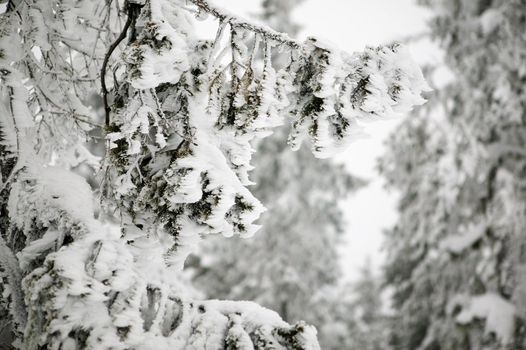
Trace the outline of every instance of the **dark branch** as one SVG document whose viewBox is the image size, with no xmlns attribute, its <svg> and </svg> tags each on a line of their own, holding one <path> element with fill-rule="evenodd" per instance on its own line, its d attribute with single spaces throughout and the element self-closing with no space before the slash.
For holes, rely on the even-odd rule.
<svg viewBox="0 0 526 350">
<path fill-rule="evenodd" d="M 127 20 L 120 34 L 113 44 L 110 47 L 104 58 L 101 71 L 101 84 L 104 104 L 105 114 L 105 125 L 108 126 L 110 122 L 110 109 L 107 96 L 108 94 L 105 77 L 108 63 L 109 59 L 114 51 L 126 36 L 130 25 L 134 24 L 137 17 L 140 12 L 142 5 L 134 3 L 128 3 L 128 15 Z"/>
</svg>

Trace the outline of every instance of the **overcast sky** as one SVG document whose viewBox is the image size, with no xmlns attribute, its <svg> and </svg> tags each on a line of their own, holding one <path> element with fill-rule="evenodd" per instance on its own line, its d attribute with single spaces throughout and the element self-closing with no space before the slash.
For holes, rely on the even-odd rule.
<svg viewBox="0 0 526 350">
<path fill-rule="evenodd" d="M 299 37 L 315 36 L 330 42 L 349 52 L 360 51 L 367 45 L 373 46 L 424 33 L 426 29 L 426 22 L 430 14 L 426 9 L 416 5 L 416 0 L 307 0 L 294 12 L 294 19 L 304 27 Z M 383 255 L 381 251 L 382 230 L 394 224 L 396 220 L 396 194 L 385 192 L 381 179 L 375 169 L 376 159 L 382 154 L 384 141 L 401 119 L 375 122 L 366 126 L 367 139 L 360 139 L 353 143 L 347 151 L 337 157 L 336 161 L 344 163 L 350 172 L 368 179 L 370 184 L 358 192 L 351 198 L 342 204 L 348 223 L 344 244 L 341 248 L 342 264 L 347 278 L 354 279 L 358 269 L 369 256 L 376 269 L 382 264 Z M 232 12 L 246 17 L 259 11 L 260 0 L 215 0 L 216 4 L 227 8 Z M 421 41 L 418 45 L 410 45 L 410 49 L 417 62 L 439 61 L 438 53 L 432 45 Z"/>
</svg>

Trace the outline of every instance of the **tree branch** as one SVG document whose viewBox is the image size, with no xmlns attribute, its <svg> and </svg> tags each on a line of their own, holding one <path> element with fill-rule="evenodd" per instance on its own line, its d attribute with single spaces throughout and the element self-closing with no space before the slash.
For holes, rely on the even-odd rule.
<svg viewBox="0 0 526 350">
<path fill-rule="evenodd" d="M 107 98 L 108 93 L 106 85 L 105 76 L 108 62 L 113 52 L 126 36 L 131 24 L 134 22 L 139 13 L 142 6 L 141 4 L 129 3 L 128 6 L 128 15 L 127 20 L 120 34 L 113 44 L 110 47 L 105 55 L 101 70 L 101 84 L 104 104 L 105 114 L 105 125 L 108 126 L 110 122 L 110 109 Z"/>
<path fill-rule="evenodd" d="M 268 27 L 251 23 L 225 11 L 225 10 L 213 5 L 206 0 L 187 0 L 199 8 L 198 9 L 215 17 L 221 21 L 228 23 L 235 28 L 241 28 L 262 36 L 269 40 L 271 40 L 288 46 L 295 49 L 300 49 L 303 47 L 302 43 L 297 41 L 282 33 L 277 32 Z"/>
</svg>

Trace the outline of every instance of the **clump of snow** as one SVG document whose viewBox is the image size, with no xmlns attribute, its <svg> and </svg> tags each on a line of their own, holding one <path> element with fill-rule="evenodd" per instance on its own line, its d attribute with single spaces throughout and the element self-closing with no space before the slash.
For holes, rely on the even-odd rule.
<svg viewBox="0 0 526 350">
<path fill-rule="evenodd" d="M 460 296 L 455 299 L 456 304 L 460 303 L 462 307 L 462 311 L 456 316 L 456 321 L 461 324 L 467 324 L 471 322 L 475 319 L 480 319 L 485 320 L 485 329 L 486 333 L 494 333 L 504 344 L 508 344 L 512 340 L 515 328 L 516 307 L 496 293 L 487 293 L 482 295 L 471 297 Z"/>
<path fill-rule="evenodd" d="M 83 177 L 61 168 L 55 167 L 40 167 L 36 165 L 28 165 L 18 174 L 18 180 L 12 185 L 8 205 L 9 214 L 13 224 L 26 232 L 33 231 L 33 219 L 37 219 L 44 227 L 49 227 L 53 222 L 68 220 L 90 225 L 94 220 L 94 213 L 91 188 Z M 67 218 L 63 215 L 66 213 Z"/>
<path fill-rule="evenodd" d="M 479 223 L 470 225 L 467 230 L 463 233 L 449 236 L 440 243 L 440 248 L 455 254 L 460 254 L 466 249 L 470 247 L 482 238 L 487 230 L 487 225 L 484 221 Z"/>
<path fill-rule="evenodd" d="M 189 69 L 187 41 L 188 31 L 186 27 L 185 15 L 177 3 L 163 0 L 152 0 L 147 4 L 150 8 L 150 17 L 138 25 L 143 27 L 136 43 L 125 52 L 124 58 L 130 66 L 130 82 L 136 89 L 146 89 L 153 88 L 162 83 L 176 83 L 184 72 Z"/>
<path fill-rule="evenodd" d="M 499 10 L 494 8 L 490 8 L 483 13 L 480 18 L 480 23 L 483 34 L 487 35 L 494 31 L 501 23 L 503 18 L 502 14 Z"/>
</svg>

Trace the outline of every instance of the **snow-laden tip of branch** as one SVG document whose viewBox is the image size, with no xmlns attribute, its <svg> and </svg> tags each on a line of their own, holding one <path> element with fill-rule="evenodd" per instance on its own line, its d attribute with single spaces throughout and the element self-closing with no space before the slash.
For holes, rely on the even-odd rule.
<svg viewBox="0 0 526 350">
<path fill-rule="evenodd" d="M 293 129 L 289 141 L 294 149 L 299 147 L 303 138 L 308 136 L 311 142 L 313 153 L 320 158 L 330 157 L 345 148 L 359 130 L 361 121 L 392 117 L 410 111 L 414 105 L 422 105 L 425 101 L 420 94 L 429 89 L 420 69 L 412 60 L 407 50 L 403 46 L 396 44 L 389 46 L 369 47 L 362 53 L 348 54 L 314 38 L 309 38 L 306 43 L 306 54 L 300 57 L 294 62 L 295 88 Z"/>
</svg>

